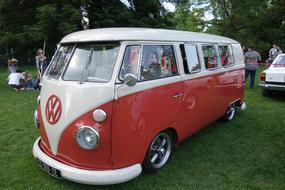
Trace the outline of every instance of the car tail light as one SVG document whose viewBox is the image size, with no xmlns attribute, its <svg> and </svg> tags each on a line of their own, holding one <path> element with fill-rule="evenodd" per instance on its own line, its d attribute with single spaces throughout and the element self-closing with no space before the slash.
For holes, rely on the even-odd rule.
<svg viewBox="0 0 285 190">
<path fill-rule="evenodd" d="M 265 73 L 261 73 L 260 78 L 260 82 L 265 82 L 266 77 L 266 73 L 264 72 Z"/>
</svg>

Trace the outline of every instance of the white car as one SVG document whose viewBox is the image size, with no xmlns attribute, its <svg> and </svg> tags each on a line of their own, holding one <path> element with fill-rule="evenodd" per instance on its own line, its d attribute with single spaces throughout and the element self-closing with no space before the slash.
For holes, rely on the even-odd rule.
<svg viewBox="0 0 285 190">
<path fill-rule="evenodd" d="M 285 54 L 281 54 L 277 56 L 277 57 L 273 62 L 270 67 L 261 73 L 260 77 L 260 81 L 259 86 L 262 88 L 263 92 L 263 96 L 270 96 L 272 93 L 272 91 L 285 91 Z"/>
</svg>

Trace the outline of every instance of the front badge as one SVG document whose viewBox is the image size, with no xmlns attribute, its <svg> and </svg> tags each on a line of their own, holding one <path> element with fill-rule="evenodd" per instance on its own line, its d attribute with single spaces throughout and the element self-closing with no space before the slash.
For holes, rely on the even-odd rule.
<svg viewBox="0 0 285 190">
<path fill-rule="evenodd" d="M 53 125 L 57 123 L 60 118 L 62 110 L 62 107 L 60 99 L 55 95 L 51 95 L 48 100 L 46 104 L 45 112 L 46 116 L 46 120 L 49 121 L 47 122 Z"/>
</svg>

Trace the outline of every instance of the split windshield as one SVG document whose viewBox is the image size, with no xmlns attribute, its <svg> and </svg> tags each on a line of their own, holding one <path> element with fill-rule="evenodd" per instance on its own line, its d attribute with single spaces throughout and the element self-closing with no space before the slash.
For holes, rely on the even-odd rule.
<svg viewBox="0 0 285 190">
<path fill-rule="evenodd" d="M 110 81 L 118 53 L 120 44 L 78 44 L 76 45 L 64 45 L 60 47 L 55 56 L 48 71 L 47 70 L 47 75 L 53 78 L 58 79 L 63 72 L 63 80 L 70 81 L 89 82 L 106 82 Z M 65 72 L 63 71 L 66 66 Z"/>
</svg>

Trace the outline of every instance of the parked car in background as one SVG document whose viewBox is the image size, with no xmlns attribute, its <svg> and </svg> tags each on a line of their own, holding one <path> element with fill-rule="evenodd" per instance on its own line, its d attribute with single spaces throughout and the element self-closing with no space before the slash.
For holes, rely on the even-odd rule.
<svg viewBox="0 0 285 190">
<path fill-rule="evenodd" d="M 273 62 L 270 67 L 261 73 L 260 77 L 260 81 L 259 85 L 262 89 L 263 96 L 271 96 L 273 91 L 285 91 L 285 54 L 280 54 Z"/>
</svg>

